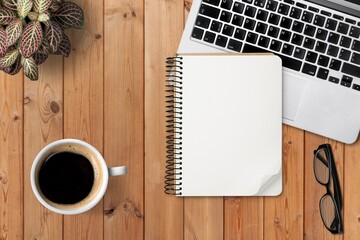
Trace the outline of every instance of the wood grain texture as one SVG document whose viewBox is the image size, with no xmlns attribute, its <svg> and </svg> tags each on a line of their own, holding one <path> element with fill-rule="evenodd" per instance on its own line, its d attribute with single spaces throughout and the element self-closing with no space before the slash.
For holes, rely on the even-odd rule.
<svg viewBox="0 0 360 240">
<path fill-rule="evenodd" d="M 144 10 L 143 1 L 117 0 L 107 0 L 105 4 L 105 24 L 104 37 L 105 55 L 104 106 L 104 155 L 107 162 L 110 166 L 126 165 L 130 172 L 124 176 L 111 178 L 109 184 L 107 193 L 104 200 L 104 239 L 129 239 L 138 240 L 143 239 L 144 233 L 144 149 L 144 60 L 144 38 L 143 34 L 144 28 Z"/>
<path fill-rule="evenodd" d="M 82 30 L 72 30 L 69 35 L 72 45 L 73 51 L 69 57 L 64 62 L 64 137 L 80 139 L 89 143 L 102 153 L 103 151 L 103 93 L 103 22 L 103 1 L 90 0 L 73 1 L 83 8 L 85 15 L 85 28 Z M 81 215 L 64 217 L 64 235 L 65 239 L 102 239 L 104 235 L 103 228 L 103 200 L 98 205 L 91 210 Z"/>
<path fill-rule="evenodd" d="M 18 76 L 7 76 L 1 72 L 0 75 L 0 239 L 5 240 L 18 240 L 23 239 L 23 190 L 22 186 L 23 180 L 23 92 L 23 78 L 20 73 Z"/>
<path fill-rule="evenodd" d="M 39 81 L 30 81 L 27 77 L 24 81 L 24 180 L 24 239 L 63 239 L 62 224 L 63 219 L 61 215 L 52 212 L 43 207 L 38 201 L 32 191 L 30 184 L 30 171 L 32 163 L 39 151 L 48 144 L 63 137 L 63 73 L 62 69 L 63 63 L 62 57 L 58 56 L 51 56 L 40 68 L 39 72 L 40 76 Z"/>
</svg>

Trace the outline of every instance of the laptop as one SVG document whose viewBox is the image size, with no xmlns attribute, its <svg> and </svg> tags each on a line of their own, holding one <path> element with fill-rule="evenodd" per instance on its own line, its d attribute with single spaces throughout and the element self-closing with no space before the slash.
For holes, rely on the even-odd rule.
<svg viewBox="0 0 360 240">
<path fill-rule="evenodd" d="M 353 143 L 357 140 L 360 129 L 360 0 L 354 0 L 198 0 L 194 0 L 179 47 L 178 53 L 210 53 L 233 52 L 272 52 L 282 58 L 283 72 L 283 123 L 349 144 Z M 239 72 L 239 81 L 241 81 L 241 72 Z"/>
</svg>

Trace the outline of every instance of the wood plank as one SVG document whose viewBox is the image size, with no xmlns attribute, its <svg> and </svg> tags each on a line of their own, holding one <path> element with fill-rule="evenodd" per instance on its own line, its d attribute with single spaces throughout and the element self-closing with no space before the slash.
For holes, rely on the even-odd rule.
<svg viewBox="0 0 360 240">
<path fill-rule="evenodd" d="M 105 37 L 104 50 L 105 58 L 104 71 L 105 75 L 104 84 L 104 121 L 105 125 L 104 134 L 104 155 L 107 162 L 110 166 L 124 165 L 128 166 L 129 172 L 126 176 L 111 178 L 104 200 L 105 215 L 104 220 L 104 239 L 143 239 L 144 221 L 144 97 L 144 38 L 143 33 L 144 19 L 143 12 L 145 3 L 141 0 L 132 1 L 128 0 L 107 0 L 105 4 L 105 26 L 104 31 Z"/>
<path fill-rule="evenodd" d="M 18 240 L 23 239 L 23 198 L 24 198 L 22 185 L 23 183 L 23 77 L 21 73 L 16 76 L 9 76 L 2 72 L 0 74 L 0 239 L 6 240 L 11 239 Z"/>
<path fill-rule="evenodd" d="M 344 157 L 343 159 L 344 151 L 344 144 L 310 133 L 306 132 L 305 137 L 305 177 L 304 182 L 305 190 L 304 194 L 305 204 L 305 208 L 304 233 L 305 239 L 314 239 L 335 240 L 339 240 L 343 239 L 343 235 L 336 235 L 332 234 L 325 228 L 321 219 L 319 208 L 319 202 L 321 198 L 326 192 L 326 188 L 318 183 L 315 178 L 313 168 L 313 160 L 314 156 L 313 151 L 317 149 L 320 144 L 327 143 L 331 144 L 334 157 L 341 187 L 343 191 L 343 176 Z"/>
<path fill-rule="evenodd" d="M 268 197 L 264 198 L 264 239 L 289 240 L 298 240 L 303 239 L 303 223 L 304 219 L 303 215 L 304 175 L 304 131 L 284 125 L 283 128 L 283 190 L 280 196 L 274 197 Z"/>
<path fill-rule="evenodd" d="M 355 144 L 351 145 L 346 145 L 345 148 L 344 171 L 344 186 L 343 190 L 344 202 L 343 214 L 344 226 L 344 239 L 357 239 L 360 235 L 360 205 L 358 204 L 360 197 L 360 192 L 359 188 L 360 176 L 359 172 L 360 166 L 360 141 L 358 140 Z"/>
<path fill-rule="evenodd" d="M 25 77 L 24 84 L 24 88 L 25 92 L 24 97 L 24 197 L 24 239 L 63 239 L 62 224 L 62 216 L 48 210 L 41 205 L 36 198 L 31 189 L 30 182 L 30 170 L 33 161 L 39 151 L 48 144 L 63 137 L 63 58 L 60 56 L 51 56 L 39 69 L 39 81 L 31 81 Z"/>
<path fill-rule="evenodd" d="M 64 137 L 81 139 L 89 143 L 101 152 L 103 151 L 103 50 L 103 1 L 91 0 L 78 0 L 74 2 L 81 6 L 85 14 L 85 30 L 73 30 L 69 31 L 69 37 L 71 41 L 73 50 L 70 56 L 64 62 Z M 98 205 L 91 210 L 83 214 L 64 217 L 64 239 L 103 239 L 103 200 Z"/>
<path fill-rule="evenodd" d="M 165 86 L 165 58 L 176 53 L 181 34 L 183 23 L 183 2 L 179 1 L 157 0 L 159 1 L 145 0 L 145 107 L 145 211 L 146 215 L 145 222 L 145 239 L 165 239 L 183 239 L 183 199 L 172 196 L 164 195 L 165 149 Z"/>
</svg>

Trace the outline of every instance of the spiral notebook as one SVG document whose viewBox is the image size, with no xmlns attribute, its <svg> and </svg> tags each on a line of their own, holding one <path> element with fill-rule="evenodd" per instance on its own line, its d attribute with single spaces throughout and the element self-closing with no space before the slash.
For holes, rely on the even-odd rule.
<svg viewBox="0 0 360 240">
<path fill-rule="evenodd" d="M 265 53 L 261 54 L 199 55 L 183 54 L 168 58 L 166 62 L 166 95 L 167 161 L 165 181 L 165 193 L 181 196 L 270 196 L 280 195 L 282 189 L 282 72 L 281 59 L 275 55 Z"/>
</svg>

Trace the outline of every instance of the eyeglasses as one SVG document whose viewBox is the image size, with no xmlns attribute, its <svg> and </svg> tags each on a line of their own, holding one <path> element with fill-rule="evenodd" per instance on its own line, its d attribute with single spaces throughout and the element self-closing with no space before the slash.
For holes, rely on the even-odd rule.
<svg viewBox="0 0 360 240">
<path fill-rule="evenodd" d="M 326 191 L 325 195 L 321 198 L 319 203 L 320 213 L 323 223 L 330 232 L 334 234 L 338 234 L 343 232 L 343 225 L 341 217 L 342 201 L 341 191 L 337 173 L 334 159 L 330 144 L 324 144 L 319 146 L 317 150 L 314 151 L 314 174 L 317 181 L 322 185 L 326 187 Z"/>
</svg>

